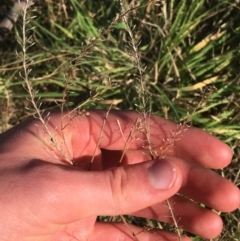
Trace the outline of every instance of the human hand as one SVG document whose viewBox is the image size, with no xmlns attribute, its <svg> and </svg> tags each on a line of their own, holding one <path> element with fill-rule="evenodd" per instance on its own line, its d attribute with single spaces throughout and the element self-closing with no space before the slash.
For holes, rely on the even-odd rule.
<svg viewBox="0 0 240 241">
<path fill-rule="evenodd" d="M 232 153 L 229 147 L 214 137 L 197 128 L 190 128 L 182 134 L 180 140 L 166 150 L 164 160 L 152 160 L 146 147 L 146 138 L 141 129 L 127 141 L 136 119 L 142 117 L 135 112 L 127 111 L 111 111 L 103 128 L 102 136 L 99 140 L 103 121 L 107 112 L 101 111 L 91 111 L 89 116 L 79 116 L 75 118 L 67 115 L 63 120 L 63 128 L 61 132 L 61 113 L 52 113 L 47 124 L 63 153 L 77 165 L 71 166 L 63 163 L 61 159 L 62 155 L 54 146 L 51 139 L 37 119 L 31 119 L 0 135 L 0 200 L 1 212 L 0 227 L 1 241 L 6 240 L 37 241 L 82 240 L 134 240 L 133 236 L 122 223 L 101 223 L 96 221 L 97 215 L 111 215 L 130 214 L 172 223 L 170 212 L 164 201 L 168 198 L 172 206 L 180 227 L 191 232 L 206 238 L 216 237 L 222 230 L 222 221 L 217 214 L 179 195 L 173 195 L 178 192 L 197 202 L 205 204 L 209 207 L 226 212 L 236 209 L 240 203 L 240 190 L 227 180 L 213 172 L 209 168 L 218 169 L 226 166 L 231 162 Z M 167 137 L 169 133 L 177 128 L 177 124 L 152 115 L 149 124 L 149 129 L 153 151 L 158 152 L 163 144 L 162 139 Z M 172 233 L 155 231 L 151 233 L 143 232 L 137 236 L 140 241 L 151 240 L 178 240 L 177 236 Z M 119 161 L 127 142 L 127 151 L 119 167 Z M 133 232 L 138 233 L 142 229 L 131 226 Z M 94 152 L 95 157 L 90 170 L 88 170 Z M 184 237 L 184 241 L 190 238 Z"/>
</svg>

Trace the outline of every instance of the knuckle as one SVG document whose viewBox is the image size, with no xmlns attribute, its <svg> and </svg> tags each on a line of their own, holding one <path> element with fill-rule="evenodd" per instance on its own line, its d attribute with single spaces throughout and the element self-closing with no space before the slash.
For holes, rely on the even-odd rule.
<svg viewBox="0 0 240 241">
<path fill-rule="evenodd" d="M 115 210 L 119 211 L 121 214 L 121 210 L 124 210 L 125 212 L 125 207 L 128 201 L 128 197 L 129 193 L 128 188 L 128 175 L 126 171 L 123 167 L 119 167 L 110 170 L 109 181 L 111 194 L 112 198 L 112 202 L 114 206 Z"/>
</svg>

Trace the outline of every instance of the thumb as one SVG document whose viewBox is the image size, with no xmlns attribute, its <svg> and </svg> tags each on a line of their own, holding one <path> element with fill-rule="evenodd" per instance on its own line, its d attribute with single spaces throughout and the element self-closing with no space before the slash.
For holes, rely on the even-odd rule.
<svg viewBox="0 0 240 241">
<path fill-rule="evenodd" d="M 55 194 L 55 198 L 50 200 L 55 202 L 50 205 L 55 207 L 56 213 L 50 216 L 55 217 L 57 221 L 65 219 L 65 222 L 70 222 L 91 216 L 104 215 L 115 215 L 131 213 L 144 208 L 155 204 L 167 199 L 176 193 L 180 189 L 182 179 L 181 172 L 175 164 L 165 159 L 159 160 L 151 161 L 109 169 L 104 171 L 68 171 L 64 170 L 64 173 L 61 173 L 57 176 L 62 179 L 55 185 L 51 184 L 52 190 Z"/>
</svg>

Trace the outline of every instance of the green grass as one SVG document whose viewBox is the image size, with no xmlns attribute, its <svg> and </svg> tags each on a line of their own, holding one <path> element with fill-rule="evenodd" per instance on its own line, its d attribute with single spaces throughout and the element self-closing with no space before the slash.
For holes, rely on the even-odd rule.
<svg viewBox="0 0 240 241">
<path fill-rule="evenodd" d="M 239 42 L 239 36 L 240 32 L 239 21 L 240 6 L 234 0 L 224 1 L 188 0 L 178 1 L 172 0 L 159 2 L 158 6 L 151 3 L 144 7 L 146 1 L 140 0 L 142 7 L 130 12 L 128 16 L 132 25 L 134 37 L 139 46 L 146 82 L 146 92 L 148 96 L 149 111 L 179 122 L 185 120 L 192 112 L 191 124 L 209 131 L 230 145 L 235 153 L 232 164 L 222 172 L 227 177 L 240 186 L 239 173 L 240 157 L 240 95 L 239 62 L 240 53 Z M 119 1 L 84 1 L 70 0 L 68 1 L 52 1 L 36 2 L 29 14 L 37 17 L 31 19 L 27 27 L 35 45 L 28 49 L 29 67 L 32 71 L 30 75 L 33 87 L 39 91 L 36 95 L 43 103 L 42 108 L 52 108 L 57 107 L 55 101 L 61 101 L 66 79 L 72 65 L 76 64 L 78 69 L 75 73 L 75 78 L 69 79 L 67 100 L 66 105 L 71 106 L 76 106 L 91 96 L 96 91 L 102 92 L 100 100 L 88 102 L 83 108 L 95 108 L 100 109 L 109 107 L 109 103 L 113 102 L 113 108 L 120 109 L 135 109 L 139 100 L 136 88 L 136 69 L 132 60 L 132 50 L 128 42 L 128 34 L 124 23 L 118 21 L 113 24 L 115 16 L 120 13 Z M 0 67 L 0 104 L 2 110 L 0 132 L 16 124 L 34 112 L 27 110 L 24 106 L 31 108 L 31 104 L 26 99 L 28 93 L 23 87 L 24 81 L 20 77 L 21 61 L 15 52 L 21 53 L 21 47 L 17 42 L 19 34 L 21 38 L 21 21 L 17 22 L 14 30 L 5 40 L 0 43 L 1 62 Z M 231 214 L 224 215 L 225 225 L 223 240 L 239 240 L 240 217 L 239 210 Z M 0 8 L 0 15 L 3 16 L 9 3 L 5 0 Z M 87 51 L 81 51 L 102 33 L 102 36 Z M 79 61 L 72 61 L 81 55 Z M 108 32 L 103 31 L 110 27 Z"/>
</svg>

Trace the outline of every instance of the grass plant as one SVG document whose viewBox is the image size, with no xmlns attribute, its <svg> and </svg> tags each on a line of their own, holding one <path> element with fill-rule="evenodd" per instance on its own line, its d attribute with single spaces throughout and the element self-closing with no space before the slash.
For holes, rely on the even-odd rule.
<svg viewBox="0 0 240 241">
<path fill-rule="evenodd" d="M 165 1 L 128 0 L 112 1 L 80 1 L 76 0 L 40 1 L 36 0 L 26 13 L 21 16 L 14 29 L 0 44 L 1 57 L 0 72 L 0 104 L 2 112 L 0 116 L 0 133 L 33 114 L 41 120 L 55 147 L 59 150 L 60 156 L 72 164 L 66 153 L 62 153 L 52 134 L 47 128 L 47 110 L 54 108 L 71 108 L 83 111 L 88 108 L 103 109 L 137 109 L 142 115 L 142 121 L 136 120 L 135 129 L 131 130 L 129 137 L 126 141 L 126 149 L 135 131 L 144 130 L 147 140 L 147 147 L 153 158 L 164 155 L 164 150 L 178 138 L 177 133 L 170 133 L 170 138 L 158 153 L 151 151 L 151 138 L 148 134 L 147 118 L 149 113 L 157 114 L 180 123 L 178 132 L 182 133 L 188 124 L 199 127 L 215 135 L 231 146 L 234 152 L 234 157 L 230 166 L 221 171 L 221 175 L 227 177 L 240 187 L 240 114 L 239 45 L 240 28 L 238 24 L 240 5 L 236 0 L 225 1 L 189 0 L 177 1 L 173 0 Z M 222 215 L 225 223 L 223 235 L 214 241 L 232 241 L 239 240 L 240 232 L 240 211 Z M 4 0 L 0 9 L 0 17 L 3 17 L 11 1 Z M 124 220 L 133 220 L 124 216 Z M 150 221 L 152 225 L 161 225 Z M 201 240 L 198 236 L 192 240 Z M 20 46 L 16 41 L 20 39 Z M 143 221 L 141 225 L 147 227 Z"/>
</svg>

